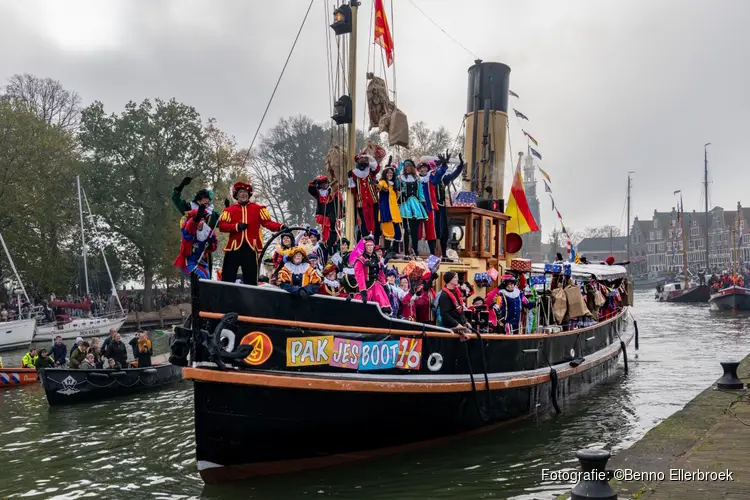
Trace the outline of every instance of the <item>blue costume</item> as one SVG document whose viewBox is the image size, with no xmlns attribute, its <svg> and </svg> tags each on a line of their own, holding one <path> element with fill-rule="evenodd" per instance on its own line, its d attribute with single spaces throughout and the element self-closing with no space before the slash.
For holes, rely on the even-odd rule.
<svg viewBox="0 0 750 500">
<path fill-rule="evenodd" d="M 185 275 L 189 276 L 194 269 L 200 278 L 210 278 L 208 267 L 208 255 L 217 249 L 217 238 L 215 233 L 208 224 L 208 217 L 211 213 L 211 206 L 208 210 L 194 209 L 187 213 L 180 222 L 182 238 L 180 253 L 173 263 L 179 267 Z"/>
</svg>

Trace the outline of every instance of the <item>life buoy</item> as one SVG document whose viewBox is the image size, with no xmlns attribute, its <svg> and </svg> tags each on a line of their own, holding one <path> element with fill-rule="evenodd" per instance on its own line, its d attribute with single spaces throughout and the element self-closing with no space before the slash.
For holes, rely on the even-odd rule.
<svg viewBox="0 0 750 500">
<path fill-rule="evenodd" d="M 429 370 L 435 372 L 439 371 L 442 367 L 443 363 L 443 356 L 439 353 L 435 352 L 430 354 L 428 358 L 427 365 Z"/>
</svg>

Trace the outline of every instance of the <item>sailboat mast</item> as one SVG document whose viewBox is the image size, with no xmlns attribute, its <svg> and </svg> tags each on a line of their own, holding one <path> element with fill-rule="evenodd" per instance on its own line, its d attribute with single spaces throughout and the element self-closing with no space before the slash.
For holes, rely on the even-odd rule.
<svg viewBox="0 0 750 500">
<path fill-rule="evenodd" d="M 4 238 L 0 232 L 0 242 L 8 259 L 15 276 L 18 281 L 25 298 L 28 303 L 31 304 L 31 302 L 26 292 L 22 281 L 18 273 L 13 260 L 7 247 Z"/>
<path fill-rule="evenodd" d="M 710 250 L 709 241 L 709 218 L 708 195 L 708 174 L 707 151 L 707 146 L 712 143 L 706 143 L 704 146 L 704 184 L 705 206 L 705 272 L 709 274 L 709 248 Z"/>
<path fill-rule="evenodd" d="M 631 198 L 631 174 L 634 172 L 628 172 L 627 198 L 627 222 L 626 220 L 627 228 L 626 253 L 626 262 L 630 261 L 631 238 L 630 235 L 630 220 Z"/>
<path fill-rule="evenodd" d="M 82 205 L 82 201 L 80 180 L 80 176 L 77 176 L 77 186 L 78 194 L 79 210 L 81 231 L 82 251 L 84 270 L 86 292 L 86 296 L 89 296 L 90 292 L 89 289 L 88 274 L 86 254 L 86 248 L 84 226 L 84 221 Z"/>
<path fill-rule="evenodd" d="M 348 77 L 349 95 L 351 99 L 351 108 L 352 118 L 351 122 L 348 126 L 347 151 L 347 162 L 353 162 L 356 151 L 356 106 L 357 102 L 356 97 L 357 53 L 357 19 L 358 7 L 360 3 L 358 0 L 351 0 L 350 5 L 352 13 L 351 21 L 352 25 L 352 30 L 350 35 L 348 69 Z M 345 233 L 348 240 L 354 243 L 355 239 L 355 233 L 354 228 L 356 215 L 354 197 L 349 192 L 346 197 L 345 226 Z M 346 179 L 341 179 L 340 182 L 346 182 Z"/>
</svg>

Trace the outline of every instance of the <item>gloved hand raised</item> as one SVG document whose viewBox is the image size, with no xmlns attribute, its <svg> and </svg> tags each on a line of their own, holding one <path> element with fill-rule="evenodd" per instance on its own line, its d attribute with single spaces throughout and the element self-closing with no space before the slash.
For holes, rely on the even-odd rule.
<svg viewBox="0 0 750 500">
<path fill-rule="evenodd" d="M 228 208 L 230 206 L 230 202 L 229 199 L 225 198 L 224 200 L 224 204 L 225 208 Z"/>
<path fill-rule="evenodd" d="M 238 223 L 237 227 L 238 231 L 243 231 L 247 229 L 248 225 L 245 223 Z"/>
<path fill-rule="evenodd" d="M 199 207 L 193 219 L 196 223 L 197 222 L 201 220 L 205 217 L 206 210 L 206 207 L 203 205 L 199 205 Z"/>
<path fill-rule="evenodd" d="M 192 178 L 188 176 L 187 176 L 183 178 L 177 189 L 180 190 L 181 190 L 186 186 L 190 184 L 192 180 Z"/>
</svg>

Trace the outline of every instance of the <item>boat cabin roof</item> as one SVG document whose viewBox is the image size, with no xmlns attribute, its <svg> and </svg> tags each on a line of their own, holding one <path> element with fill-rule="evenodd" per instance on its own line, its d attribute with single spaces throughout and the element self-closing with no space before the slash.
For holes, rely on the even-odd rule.
<svg viewBox="0 0 750 500">
<path fill-rule="evenodd" d="M 627 271 L 624 266 L 615 265 L 589 264 L 582 264 L 568 263 L 571 267 L 571 277 L 579 279 L 589 279 L 593 278 L 602 281 L 613 281 L 627 276 Z M 541 263 L 533 263 L 531 272 L 545 274 L 545 264 Z"/>
</svg>

